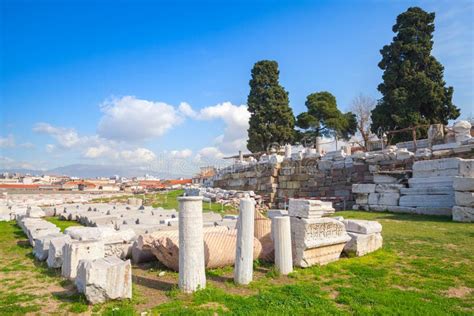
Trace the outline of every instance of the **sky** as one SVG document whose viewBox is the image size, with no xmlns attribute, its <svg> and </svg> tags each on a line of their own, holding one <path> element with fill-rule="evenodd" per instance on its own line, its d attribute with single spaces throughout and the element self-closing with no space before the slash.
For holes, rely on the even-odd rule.
<svg viewBox="0 0 474 316">
<path fill-rule="evenodd" d="M 361 93 L 379 99 L 377 88 L 383 72 L 376 66 L 381 58 L 379 50 L 393 39 L 392 27 L 397 16 L 411 6 L 419 6 L 427 11 L 436 13 L 433 55 L 444 65 L 447 85 L 454 87 L 454 103 L 461 108 L 461 118 L 474 116 L 474 1 L 449 1 L 228 1 L 24 1 L 0 0 L 0 168 L 26 168 L 44 170 L 71 164 L 123 165 L 156 170 L 176 170 L 191 174 L 199 166 L 214 163 L 224 157 L 245 149 L 249 114 L 246 108 L 251 68 L 255 62 L 266 58 L 279 62 L 280 82 L 289 93 L 290 103 L 295 115 L 305 111 L 304 101 L 309 93 L 327 90 L 335 95 L 340 109 L 348 112 L 352 99 Z"/>
</svg>

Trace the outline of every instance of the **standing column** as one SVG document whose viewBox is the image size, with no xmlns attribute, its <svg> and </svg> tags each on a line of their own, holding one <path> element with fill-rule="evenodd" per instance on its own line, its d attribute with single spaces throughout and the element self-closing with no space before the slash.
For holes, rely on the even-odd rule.
<svg viewBox="0 0 474 316">
<path fill-rule="evenodd" d="M 178 198 L 179 204 L 179 288 L 184 292 L 189 293 L 205 288 L 206 284 L 203 233 L 202 202 L 203 196 L 186 196 Z"/>
<path fill-rule="evenodd" d="M 252 281 L 253 275 L 253 251 L 254 229 L 254 223 L 255 203 L 254 199 L 247 197 L 240 199 L 240 208 L 238 222 L 237 242 L 234 275 L 234 282 L 238 284 L 248 284 Z"/>
<path fill-rule="evenodd" d="M 273 235 L 274 239 L 275 259 L 275 265 L 276 267 L 282 275 L 287 275 L 293 271 L 293 263 L 292 252 L 291 237 L 290 216 L 278 216 L 273 218 L 273 222 L 272 229 L 274 229 Z"/>
</svg>

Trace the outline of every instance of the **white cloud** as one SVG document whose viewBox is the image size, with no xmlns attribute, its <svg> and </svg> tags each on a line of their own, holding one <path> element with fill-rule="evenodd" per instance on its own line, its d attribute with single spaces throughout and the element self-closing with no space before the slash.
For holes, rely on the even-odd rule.
<svg viewBox="0 0 474 316">
<path fill-rule="evenodd" d="M 193 152 L 189 149 L 185 149 L 183 150 L 174 150 L 170 152 L 171 156 L 174 158 L 183 159 L 191 157 Z"/>
<path fill-rule="evenodd" d="M 119 99 L 115 99 L 105 102 L 101 105 L 101 110 L 104 114 L 99 123 L 98 128 L 98 134 L 102 137 L 113 140 L 134 142 L 147 140 L 161 136 L 176 125 L 182 123 L 182 118 L 174 107 L 165 103 L 159 102 L 155 102 L 139 99 L 132 96 L 126 96 Z"/>
<path fill-rule="evenodd" d="M 153 162 L 156 158 L 156 156 L 151 150 L 144 148 L 138 148 L 134 150 L 124 150 L 120 152 L 119 151 L 119 156 L 120 160 L 124 160 L 130 163 L 137 164 L 149 163 Z"/>
<path fill-rule="evenodd" d="M 2 156 L 0 156 L 0 168 L 3 169 L 35 169 L 33 165 L 29 163 L 20 161 L 16 161 L 13 159 L 8 157 Z"/>
<path fill-rule="evenodd" d="M 197 114 L 188 103 L 184 102 L 181 102 L 179 106 L 179 111 L 186 116 L 193 118 L 194 118 L 198 115 Z"/>
<path fill-rule="evenodd" d="M 0 148 L 15 147 L 15 140 L 13 135 L 10 134 L 6 137 L 0 137 Z"/>
<path fill-rule="evenodd" d="M 71 128 L 55 127 L 48 123 L 41 122 L 36 124 L 33 129 L 33 131 L 41 134 L 45 134 L 50 135 L 55 138 L 60 146 L 64 148 L 69 148 L 73 147 L 84 140 L 78 136 L 78 134 L 75 130 Z"/>
<path fill-rule="evenodd" d="M 48 153 L 52 153 L 56 148 L 57 147 L 53 144 L 47 144 L 45 147 L 46 152 Z"/>
<path fill-rule="evenodd" d="M 95 146 L 89 147 L 85 150 L 84 155 L 84 157 L 89 158 L 96 158 L 104 156 L 105 154 L 109 154 L 112 150 L 109 146 L 103 145 L 98 145 L 100 146 Z"/>
<path fill-rule="evenodd" d="M 197 113 L 191 109 L 190 105 L 186 105 L 186 110 L 181 112 L 195 113 L 193 117 L 199 120 L 208 120 L 221 119 L 225 124 L 224 133 L 215 139 L 215 144 L 219 151 L 228 154 L 237 153 L 239 150 L 246 151 L 246 144 L 248 135 L 247 132 L 249 125 L 250 114 L 247 109 L 247 105 L 239 105 L 241 106 L 234 105 L 230 102 L 225 102 L 216 105 L 203 108 Z"/>
</svg>

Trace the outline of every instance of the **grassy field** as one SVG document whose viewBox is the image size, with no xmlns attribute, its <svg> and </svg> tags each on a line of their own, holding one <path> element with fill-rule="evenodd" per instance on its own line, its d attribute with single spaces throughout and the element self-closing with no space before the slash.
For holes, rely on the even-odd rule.
<svg viewBox="0 0 474 316">
<path fill-rule="evenodd" d="M 95 199 L 91 202 L 101 203 L 118 202 L 126 202 L 128 198 L 132 197 L 139 198 L 144 200 L 144 205 L 151 206 L 156 208 L 161 207 L 165 209 L 178 209 L 178 204 L 177 197 L 182 196 L 185 190 L 172 190 L 162 192 L 146 194 L 128 195 L 110 198 Z M 212 211 L 222 214 L 236 214 L 238 211 L 234 208 L 228 205 L 223 205 L 219 203 L 210 202 L 212 203 L 203 202 L 203 211 L 207 212 Z"/>
<path fill-rule="evenodd" d="M 232 267 L 207 271 L 208 287 L 192 295 L 183 295 L 176 288 L 177 274 L 163 269 L 157 264 L 134 266 L 134 298 L 130 301 L 110 303 L 93 307 L 86 304 L 84 298 L 76 293 L 71 283 L 60 278 L 59 272 L 46 269 L 45 265 L 35 262 L 22 231 L 12 222 L 0 222 L 0 315 L 47 313 L 62 315 L 68 313 L 119 315 L 133 315 L 147 310 L 149 314 L 176 315 L 207 315 L 224 314 L 247 315 L 339 315 L 474 315 L 474 224 L 453 223 L 447 218 L 413 215 L 344 211 L 337 214 L 345 217 L 378 220 L 383 224 L 384 248 L 361 258 L 345 258 L 326 266 L 298 269 L 289 276 L 279 276 L 271 265 L 255 262 L 254 281 L 248 286 L 235 286 L 232 281 Z"/>
</svg>

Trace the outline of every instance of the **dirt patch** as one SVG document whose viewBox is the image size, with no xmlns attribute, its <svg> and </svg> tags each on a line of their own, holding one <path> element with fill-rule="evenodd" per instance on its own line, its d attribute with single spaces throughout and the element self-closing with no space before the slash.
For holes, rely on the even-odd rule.
<svg viewBox="0 0 474 316">
<path fill-rule="evenodd" d="M 459 287 L 453 287 L 449 288 L 446 292 L 446 296 L 453 298 L 462 298 L 470 294 L 473 290 L 472 288 L 471 288 L 463 286 Z"/>
</svg>

